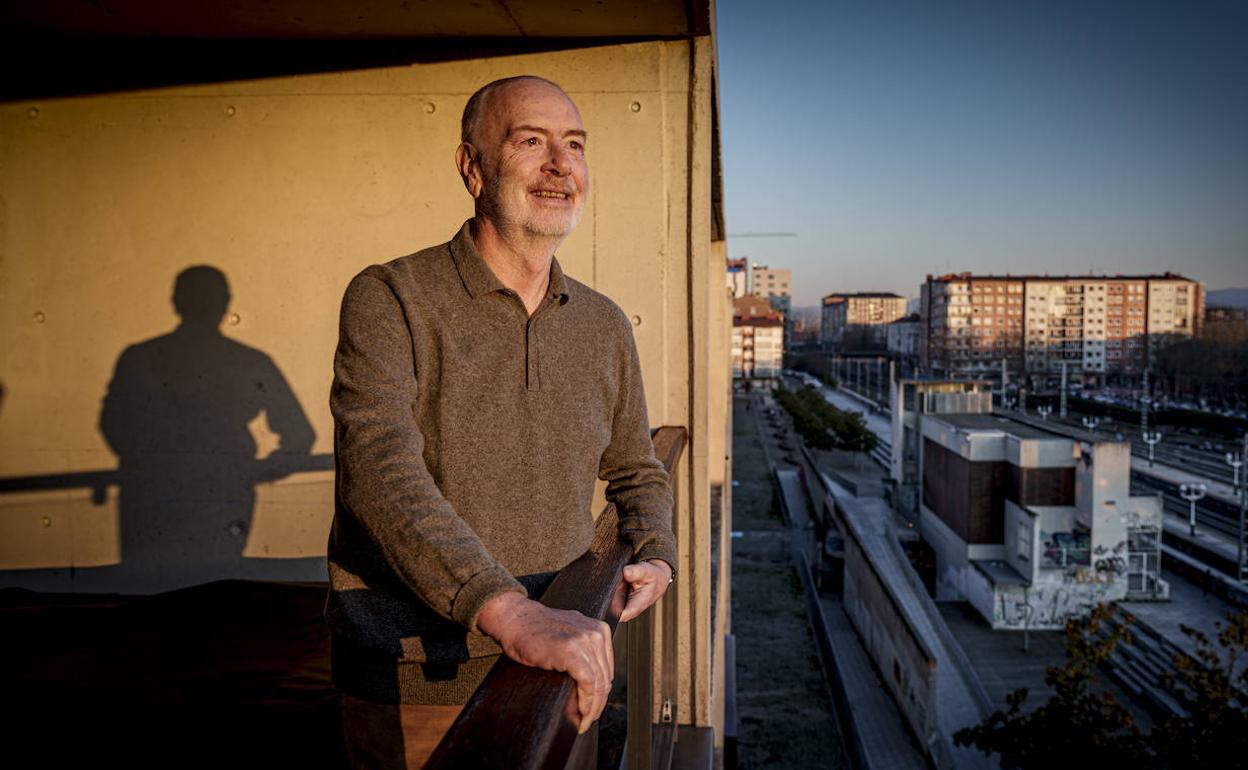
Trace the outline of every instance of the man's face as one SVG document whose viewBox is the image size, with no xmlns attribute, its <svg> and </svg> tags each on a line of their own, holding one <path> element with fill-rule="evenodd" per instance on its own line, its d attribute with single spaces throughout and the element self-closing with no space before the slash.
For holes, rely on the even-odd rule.
<svg viewBox="0 0 1248 770">
<path fill-rule="evenodd" d="M 502 229 L 518 228 L 531 235 L 565 237 L 574 229 L 583 211 L 588 189 L 588 170 L 585 152 L 586 134 L 577 108 L 562 91 L 541 82 L 520 82 L 509 86 L 492 96 L 481 119 L 474 138 L 482 158 L 483 187 L 479 201 L 480 211 Z"/>
</svg>

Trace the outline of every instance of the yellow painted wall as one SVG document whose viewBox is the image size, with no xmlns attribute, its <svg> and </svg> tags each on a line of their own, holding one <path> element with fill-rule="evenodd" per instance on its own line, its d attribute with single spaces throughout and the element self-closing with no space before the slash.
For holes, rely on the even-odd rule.
<svg viewBox="0 0 1248 770">
<path fill-rule="evenodd" d="M 211 265 L 225 273 L 232 296 L 221 333 L 271 359 L 315 434 L 311 450 L 321 464 L 332 451 L 332 427 L 327 405 L 339 302 L 346 283 L 360 268 L 448 239 L 472 210 L 452 164 L 461 107 L 474 88 L 497 77 L 530 72 L 561 82 L 578 103 L 590 133 L 591 197 L 581 226 L 558 253 L 569 274 L 611 295 L 635 321 L 653 424 L 690 425 L 693 441 L 684 466 L 678 528 L 691 564 L 682 565 L 681 609 L 683 632 L 681 719 L 710 719 L 708 580 L 708 484 L 724 482 L 724 399 L 707 395 L 722 379 L 705 371 L 719 343 L 710 316 L 722 314 L 709 287 L 722 288 L 722 267 L 709 245 L 709 47 L 702 47 L 691 76 L 689 41 L 641 44 L 0 105 L 0 479 L 0 584 L 77 591 L 153 591 L 224 577 L 324 579 L 324 542 L 332 510 L 331 472 L 302 472 L 255 486 L 255 499 L 221 499 L 216 480 L 253 474 L 278 441 L 262 417 L 247 420 L 259 450 L 251 454 L 206 446 L 240 430 L 239 417 L 204 419 L 169 459 L 144 531 L 163 530 L 141 565 L 128 562 L 120 546 L 120 493 L 114 476 L 96 490 L 58 475 L 115 470 L 119 461 L 98 429 L 103 401 L 123 349 L 171 332 L 178 322 L 171 303 L 174 278 L 189 265 Z M 123 432 L 144 433 L 158 409 L 130 408 Z M 250 364 L 215 373 L 224 388 L 238 387 L 232 372 L 254 375 L 262 366 Z M 138 377 L 159 401 L 159 373 Z"/>
</svg>

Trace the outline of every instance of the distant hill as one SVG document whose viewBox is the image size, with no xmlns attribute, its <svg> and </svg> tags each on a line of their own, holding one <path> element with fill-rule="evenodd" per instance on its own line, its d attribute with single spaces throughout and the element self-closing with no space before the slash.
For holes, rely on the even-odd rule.
<svg viewBox="0 0 1248 770">
<path fill-rule="evenodd" d="M 1248 308 L 1248 288 L 1225 288 L 1206 292 L 1206 306 L 1217 306 L 1237 308 Z"/>
</svg>

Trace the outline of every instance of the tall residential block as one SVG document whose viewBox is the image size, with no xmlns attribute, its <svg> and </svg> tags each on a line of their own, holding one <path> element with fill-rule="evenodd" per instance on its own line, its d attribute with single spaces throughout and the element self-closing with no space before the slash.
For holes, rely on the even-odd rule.
<svg viewBox="0 0 1248 770">
<path fill-rule="evenodd" d="M 734 300 L 731 348 L 734 383 L 769 384 L 776 382 L 781 375 L 784 349 L 783 335 L 784 322 L 780 314 L 762 297 L 748 296 Z"/>
<path fill-rule="evenodd" d="M 896 294 L 876 292 L 846 293 L 824 296 L 822 303 L 821 343 L 838 347 L 847 342 L 846 333 L 865 332 L 863 341 L 882 348 L 887 337 L 887 325 L 906 315 L 906 299 Z"/>
<path fill-rule="evenodd" d="M 792 270 L 782 268 L 771 268 L 766 265 L 754 265 L 752 270 L 750 294 L 766 299 L 774 310 L 780 313 L 783 326 L 783 341 L 785 348 L 791 347 L 794 324 L 792 308 L 791 286 Z"/>
<path fill-rule="evenodd" d="M 1204 284 L 1176 274 L 1122 276 L 979 276 L 963 273 L 928 278 L 921 288 L 922 358 L 924 366 L 940 374 L 1000 372 L 1002 358 L 1012 372 L 1044 377 L 1060 372 L 1064 363 L 1069 373 L 1080 380 L 1095 381 L 1112 374 L 1138 374 L 1148 367 L 1152 352 L 1173 341 L 1200 334 L 1204 311 Z"/>
<path fill-rule="evenodd" d="M 791 298 L 792 271 L 790 269 L 776 268 L 755 264 L 752 269 L 750 294 L 770 300 L 776 307 L 776 301 L 772 298 Z"/>
</svg>

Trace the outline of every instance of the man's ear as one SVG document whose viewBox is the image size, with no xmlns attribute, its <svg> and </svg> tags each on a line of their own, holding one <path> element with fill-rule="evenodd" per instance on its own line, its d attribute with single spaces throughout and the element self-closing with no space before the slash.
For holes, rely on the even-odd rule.
<svg viewBox="0 0 1248 770">
<path fill-rule="evenodd" d="M 455 154 L 455 161 L 462 180 L 467 190 L 474 199 L 478 199 L 483 189 L 483 176 L 480 164 L 480 153 L 470 143 L 464 142 L 457 147 Z"/>
</svg>

